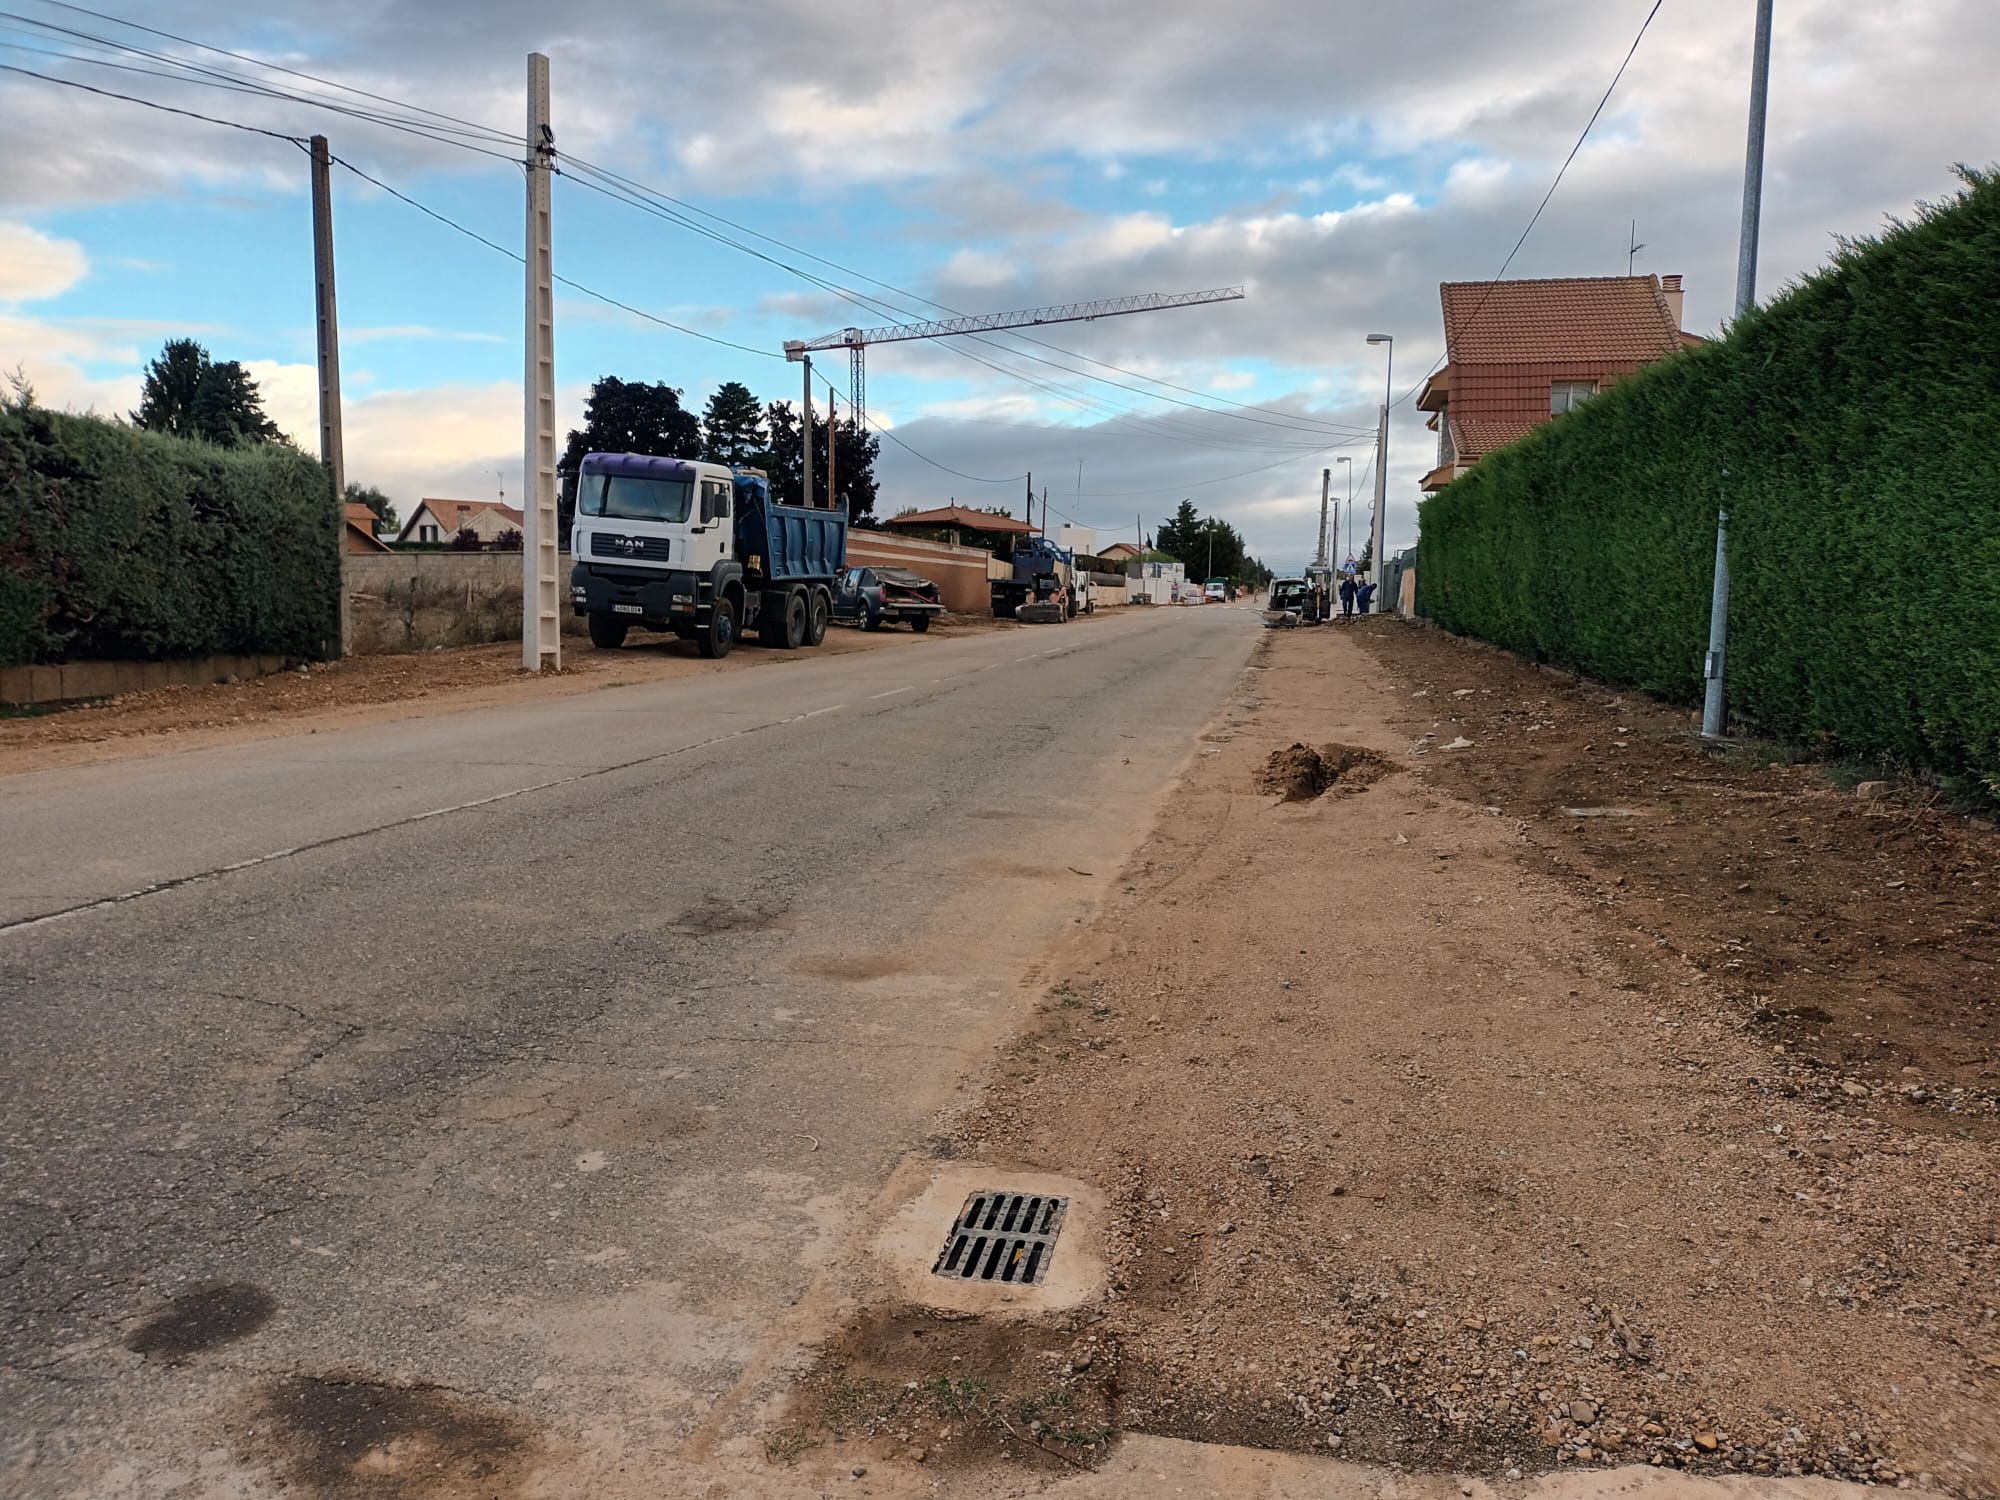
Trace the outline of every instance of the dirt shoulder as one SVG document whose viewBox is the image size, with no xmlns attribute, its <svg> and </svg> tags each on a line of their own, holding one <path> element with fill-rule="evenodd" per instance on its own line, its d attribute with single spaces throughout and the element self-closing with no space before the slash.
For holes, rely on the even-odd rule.
<svg viewBox="0 0 2000 1500">
<path fill-rule="evenodd" d="M 262 678 L 128 694 L 107 701 L 0 720 L 0 776 L 193 748 L 380 723 L 632 684 L 649 683 L 867 649 L 911 649 L 926 641 L 1032 627 L 975 616 L 947 616 L 921 638 L 904 628 L 869 632 L 835 626 L 815 651 L 772 651 L 748 642 L 719 663 L 703 660 L 694 644 L 641 635 L 617 651 L 599 651 L 566 634 L 561 672 L 536 676 L 521 668 L 519 643 L 449 648 L 413 654 L 360 656 Z"/>
<path fill-rule="evenodd" d="M 1088 1412 L 1080 1438 L 1112 1429 L 1489 1477 L 1638 1462 L 1697 1473 L 1812 1474 L 2000 1494 L 2000 1236 L 1992 1114 L 1993 835 L 1904 808 L 1882 816 L 1805 770 L 1717 767 L 1671 715 L 1556 679 L 1434 634 L 1385 625 L 1273 634 L 1094 925 L 1062 956 L 1034 1029 L 1006 1051 L 980 1101 L 941 1126 L 937 1154 L 1069 1174 L 1111 1198 L 1106 1299 L 1053 1321 L 1030 1358 L 1013 1335 L 987 1352 L 955 1322 L 948 1363 L 927 1363 L 911 1323 L 863 1323 L 831 1343 L 815 1378 L 820 1393 L 874 1388 L 961 1401 L 966 1381 L 1023 1425 L 1029 1399 Z M 828 1426 L 911 1440 L 954 1424 L 926 1405 L 914 1423 L 868 1411 Z M 1051 1469 L 1099 1460 L 1087 1443 L 1054 1456 L 1003 1434 L 981 1452 Z M 1642 817 L 1571 817 L 1560 808 L 1617 805 Z M 1261 776 L 1323 784 L 1289 801 Z M 1315 772 L 1289 747 L 1332 748 Z"/>
</svg>

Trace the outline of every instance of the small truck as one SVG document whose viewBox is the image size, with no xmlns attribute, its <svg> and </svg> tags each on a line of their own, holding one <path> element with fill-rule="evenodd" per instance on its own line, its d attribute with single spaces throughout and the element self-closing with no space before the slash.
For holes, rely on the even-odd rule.
<svg viewBox="0 0 2000 1500">
<path fill-rule="evenodd" d="M 617 649 L 634 626 L 695 641 L 706 658 L 726 656 L 741 634 L 754 629 L 765 646 L 790 649 L 821 644 L 831 612 L 832 585 L 844 564 L 848 520 L 845 509 L 785 506 L 774 500 L 764 472 L 699 461 L 635 454 L 590 453 L 580 461 L 572 539 L 571 606 L 587 620 L 594 647 Z"/>
<path fill-rule="evenodd" d="M 998 618 L 1034 618 L 1018 614 L 1023 609 L 1039 605 L 1055 607 L 1055 619 L 1067 620 L 1077 612 L 1073 554 L 1041 536 L 1026 536 L 1017 544 L 1012 555 L 1011 577 L 990 582 L 991 612 Z"/>
</svg>

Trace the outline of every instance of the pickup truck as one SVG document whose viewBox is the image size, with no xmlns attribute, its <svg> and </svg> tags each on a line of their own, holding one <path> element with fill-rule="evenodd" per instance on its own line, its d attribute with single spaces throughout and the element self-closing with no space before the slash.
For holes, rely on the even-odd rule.
<svg viewBox="0 0 2000 1500">
<path fill-rule="evenodd" d="M 834 595 L 833 607 L 835 619 L 851 620 L 865 630 L 878 630 L 886 623 L 905 622 L 917 633 L 927 632 L 933 619 L 945 612 L 935 583 L 907 570 L 891 567 L 853 567 L 841 574 Z"/>
</svg>

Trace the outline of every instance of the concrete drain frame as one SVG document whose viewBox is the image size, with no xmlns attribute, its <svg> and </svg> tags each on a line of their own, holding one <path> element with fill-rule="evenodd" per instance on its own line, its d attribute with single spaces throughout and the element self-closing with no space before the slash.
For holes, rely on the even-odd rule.
<svg viewBox="0 0 2000 1500">
<path fill-rule="evenodd" d="M 1067 1197 L 990 1189 L 969 1194 L 949 1231 L 931 1272 L 937 1276 L 959 1280 L 1026 1286 L 1038 1285 L 1048 1274 L 1069 1203 Z"/>
<path fill-rule="evenodd" d="M 870 1259 L 879 1276 L 874 1293 L 862 1294 L 950 1313 L 987 1317 L 1036 1319 L 1102 1298 L 1107 1282 L 1103 1243 L 1109 1208 L 1103 1192 L 1087 1180 L 1003 1164 L 910 1157 L 898 1168 L 883 1196 L 898 1204 L 872 1239 Z"/>
</svg>

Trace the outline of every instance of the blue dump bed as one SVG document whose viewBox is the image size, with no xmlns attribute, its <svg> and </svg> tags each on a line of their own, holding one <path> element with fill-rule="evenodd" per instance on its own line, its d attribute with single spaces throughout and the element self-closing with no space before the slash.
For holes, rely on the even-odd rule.
<svg viewBox="0 0 2000 1500">
<path fill-rule="evenodd" d="M 736 551 L 748 568 L 752 557 L 758 559 L 756 571 L 772 582 L 829 581 L 844 567 L 848 521 L 846 511 L 781 505 L 771 498 L 768 479 L 759 472 L 734 472 Z"/>
</svg>

